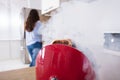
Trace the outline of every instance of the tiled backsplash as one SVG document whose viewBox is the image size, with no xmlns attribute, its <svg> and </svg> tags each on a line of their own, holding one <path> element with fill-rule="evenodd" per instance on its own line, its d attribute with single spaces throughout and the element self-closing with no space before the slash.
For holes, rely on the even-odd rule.
<svg viewBox="0 0 120 80">
<path fill-rule="evenodd" d="M 108 49 L 116 51 L 120 51 L 120 33 L 104 33 L 104 40 L 105 38 L 104 46 L 107 50 Z"/>
</svg>

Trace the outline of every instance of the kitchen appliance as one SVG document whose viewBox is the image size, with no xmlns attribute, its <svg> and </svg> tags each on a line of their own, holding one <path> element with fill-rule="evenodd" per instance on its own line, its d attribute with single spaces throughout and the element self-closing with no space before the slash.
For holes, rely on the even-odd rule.
<svg viewBox="0 0 120 80">
<path fill-rule="evenodd" d="M 65 45 L 61 44 L 51 44 L 53 45 L 48 45 L 44 47 L 40 50 L 36 60 L 36 80 L 95 80 L 96 76 L 95 77 L 95 73 L 92 67 L 90 62 L 86 56 L 80 51 L 70 46 Z"/>
</svg>

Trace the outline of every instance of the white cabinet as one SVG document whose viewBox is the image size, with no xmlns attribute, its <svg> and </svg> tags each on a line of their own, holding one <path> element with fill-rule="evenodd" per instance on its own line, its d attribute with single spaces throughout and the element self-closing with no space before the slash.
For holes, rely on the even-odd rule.
<svg viewBox="0 0 120 80">
<path fill-rule="evenodd" d="M 44 14 L 55 9 L 59 7 L 60 3 L 60 0 L 29 0 L 29 7 L 32 8 L 41 10 L 41 13 Z"/>
</svg>

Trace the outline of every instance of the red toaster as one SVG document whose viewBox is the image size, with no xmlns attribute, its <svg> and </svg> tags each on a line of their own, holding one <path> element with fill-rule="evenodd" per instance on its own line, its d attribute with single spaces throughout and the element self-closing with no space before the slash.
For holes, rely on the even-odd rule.
<svg viewBox="0 0 120 80">
<path fill-rule="evenodd" d="M 40 50 L 38 55 L 36 59 L 36 80 L 95 80 L 96 76 L 95 77 L 95 73 L 92 67 L 90 62 L 86 56 L 80 51 L 72 47 L 66 45 L 60 44 L 51 44 L 53 45 L 48 45 L 44 47 Z"/>
</svg>

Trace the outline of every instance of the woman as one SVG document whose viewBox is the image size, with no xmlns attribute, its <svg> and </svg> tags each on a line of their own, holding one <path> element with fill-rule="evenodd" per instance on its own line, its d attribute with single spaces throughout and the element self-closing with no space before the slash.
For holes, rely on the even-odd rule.
<svg viewBox="0 0 120 80">
<path fill-rule="evenodd" d="M 32 62 L 31 60 L 30 67 L 35 66 L 36 61 L 36 57 L 39 51 L 42 47 L 42 43 L 41 36 L 38 31 L 41 26 L 41 23 L 39 19 L 39 15 L 37 11 L 38 10 L 32 9 L 29 14 L 27 19 L 25 28 L 26 36 L 26 42 L 27 48 L 30 54 L 31 58 Z"/>
</svg>

